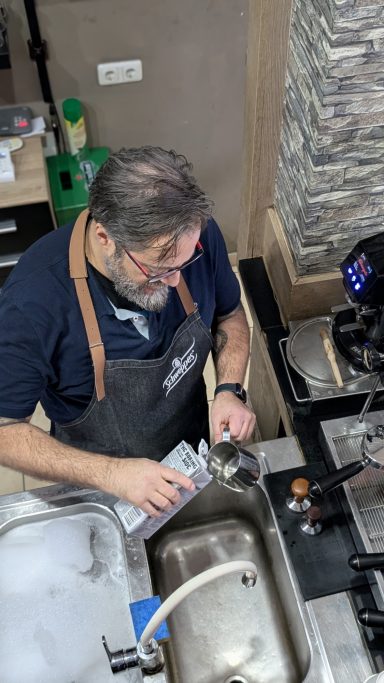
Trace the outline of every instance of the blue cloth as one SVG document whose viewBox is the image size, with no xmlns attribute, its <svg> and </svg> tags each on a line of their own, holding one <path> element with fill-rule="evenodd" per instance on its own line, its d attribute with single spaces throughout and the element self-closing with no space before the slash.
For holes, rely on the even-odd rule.
<svg viewBox="0 0 384 683">
<path fill-rule="evenodd" d="M 152 617 L 161 606 L 161 601 L 160 596 L 156 595 L 149 598 L 134 602 L 129 605 L 135 633 L 136 640 L 139 641 L 147 625 Z M 170 637 L 169 631 L 165 620 L 160 623 L 160 624 L 153 637 L 158 642 L 162 642 Z"/>
<path fill-rule="evenodd" d="M 0 417 L 23 418 L 32 414 L 39 399 L 49 419 L 62 424 L 78 419 L 89 403 L 93 393 L 94 375 L 84 326 L 73 283 L 69 276 L 68 251 L 73 222 L 46 235 L 32 245 L 23 255 L 7 280 L 0 294 Z M 160 357 L 167 351 L 176 330 L 186 317 L 175 288 L 171 288 L 167 306 L 159 313 L 148 313 L 149 327 L 149 340 L 145 339 L 136 329 L 130 320 L 118 320 L 105 293 L 89 267 L 88 282 L 100 328 L 107 360 L 128 359 L 151 359 Z M 205 253 L 199 260 L 182 272 L 204 323 L 210 328 L 216 316 L 226 316 L 238 306 L 240 299 L 240 288 L 229 262 L 223 237 L 215 221 L 211 219 L 201 238 Z"/>
</svg>

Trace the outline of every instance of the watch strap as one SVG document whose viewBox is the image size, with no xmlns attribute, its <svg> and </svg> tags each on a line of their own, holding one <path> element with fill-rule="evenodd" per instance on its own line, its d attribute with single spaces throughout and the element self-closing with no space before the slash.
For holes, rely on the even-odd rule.
<svg viewBox="0 0 384 683">
<path fill-rule="evenodd" d="M 218 393 L 225 391 L 234 393 L 241 401 L 245 403 L 247 399 L 246 391 L 245 390 L 240 383 L 222 383 L 216 387 L 214 393 L 215 397 Z"/>
</svg>

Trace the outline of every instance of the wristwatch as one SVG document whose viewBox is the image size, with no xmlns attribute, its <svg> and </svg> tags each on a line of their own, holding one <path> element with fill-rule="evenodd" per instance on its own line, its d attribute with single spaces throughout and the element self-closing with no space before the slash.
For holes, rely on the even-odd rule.
<svg viewBox="0 0 384 683">
<path fill-rule="evenodd" d="M 214 392 L 215 397 L 219 393 L 225 391 L 234 393 L 243 403 L 246 403 L 247 395 L 245 390 L 240 383 L 224 383 L 217 386 Z"/>
</svg>

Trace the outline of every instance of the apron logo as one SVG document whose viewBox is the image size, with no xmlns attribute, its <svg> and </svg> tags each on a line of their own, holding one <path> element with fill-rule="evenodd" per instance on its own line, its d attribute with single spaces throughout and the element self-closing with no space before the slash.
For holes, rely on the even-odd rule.
<svg viewBox="0 0 384 683">
<path fill-rule="evenodd" d="M 194 338 L 192 344 L 190 347 L 182 357 L 176 357 L 172 362 L 172 370 L 163 383 L 163 388 L 166 389 L 166 396 L 187 373 L 194 365 L 197 359 L 197 354 L 194 348 L 195 342 Z"/>
</svg>

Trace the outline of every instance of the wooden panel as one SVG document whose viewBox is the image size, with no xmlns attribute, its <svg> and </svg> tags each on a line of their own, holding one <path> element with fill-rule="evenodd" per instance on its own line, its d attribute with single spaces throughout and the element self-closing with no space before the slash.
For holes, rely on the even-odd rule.
<svg viewBox="0 0 384 683">
<path fill-rule="evenodd" d="M 23 474 L 9 468 L 0 465 L 0 495 L 23 491 Z"/>
<path fill-rule="evenodd" d="M 243 166 L 244 171 L 238 244 L 238 259 L 261 255 L 262 239 L 266 209 L 273 204 L 282 115 L 292 0 L 250 0 L 245 109 L 244 158 Z"/>
<path fill-rule="evenodd" d="M 252 406 L 256 414 L 261 440 L 269 440 L 277 438 L 281 419 L 287 436 L 291 436 L 293 432 L 292 425 L 284 399 L 281 392 L 269 354 L 264 334 L 261 330 L 257 317 L 253 311 L 253 320 L 254 320 L 250 359 L 248 389 L 248 395 Z"/>
<path fill-rule="evenodd" d="M 263 252 L 265 265 L 273 288 L 283 321 L 302 319 L 329 313 L 332 306 L 345 302 L 345 292 L 342 282 L 341 272 L 331 272 L 308 276 L 298 276 L 294 264 L 286 239 L 284 231 L 276 211 L 272 208 L 267 211 L 266 218 Z"/>
<path fill-rule="evenodd" d="M 45 487 L 53 484 L 52 483 L 52 482 L 44 480 L 41 480 L 28 475 L 24 475 L 23 478 L 23 490 L 28 491 L 37 488 Z"/>
<path fill-rule="evenodd" d="M 1 184 L 0 201 L 0 208 L 49 201 L 45 167 L 45 160 L 43 154 L 41 137 L 35 136 L 23 139 L 23 147 L 19 150 L 13 153 L 11 158 L 15 168 L 15 181 Z"/>
</svg>

